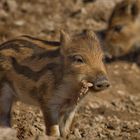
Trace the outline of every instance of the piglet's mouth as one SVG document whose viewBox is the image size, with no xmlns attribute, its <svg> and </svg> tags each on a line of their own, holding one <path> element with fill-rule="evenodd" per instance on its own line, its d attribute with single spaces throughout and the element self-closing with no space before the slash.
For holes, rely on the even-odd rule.
<svg viewBox="0 0 140 140">
<path fill-rule="evenodd" d="M 77 103 L 84 97 L 86 96 L 88 92 L 90 87 L 93 87 L 93 84 L 86 81 L 87 80 L 82 80 L 81 82 L 82 86 L 78 96 L 77 99 Z"/>
<path fill-rule="evenodd" d="M 86 88 L 94 87 L 93 86 L 93 84 L 89 82 L 85 81 L 87 80 L 82 80 L 81 82 L 83 87 Z"/>
</svg>

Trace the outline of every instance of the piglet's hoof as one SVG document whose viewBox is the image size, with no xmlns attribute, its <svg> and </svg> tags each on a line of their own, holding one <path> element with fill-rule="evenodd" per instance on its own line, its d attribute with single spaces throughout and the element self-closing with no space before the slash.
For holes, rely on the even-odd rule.
<svg viewBox="0 0 140 140">
<path fill-rule="evenodd" d="M 59 126 L 57 125 L 53 125 L 50 130 L 50 136 L 60 137 L 60 133 Z"/>
</svg>

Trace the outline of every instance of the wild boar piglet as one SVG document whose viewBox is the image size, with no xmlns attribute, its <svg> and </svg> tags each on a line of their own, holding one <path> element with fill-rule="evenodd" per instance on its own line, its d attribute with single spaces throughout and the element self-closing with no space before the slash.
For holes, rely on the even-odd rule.
<svg viewBox="0 0 140 140">
<path fill-rule="evenodd" d="M 117 57 L 128 54 L 128 53 L 140 50 L 140 0 L 123 0 L 123 1 L 117 4 L 114 9 L 109 19 L 108 27 L 106 31 L 102 32 L 102 35 L 104 35 L 104 41 L 105 49 L 108 54 L 113 57 Z"/>
<path fill-rule="evenodd" d="M 40 107 L 43 113 L 45 122 L 46 130 L 46 135 L 57 136 L 66 136 L 68 133 L 75 113 L 82 98 L 90 91 L 94 93 L 104 89 L 108 88 L 110 84 L 107 75 L 105 66 L 103 62 L 104 55 L 101 49 L 100 44 L 95 34 L 91 31 L 88 30 L 83 33 L 76 35 L 70 35 L 61 30 L 60 41 L 49 41 L 43 40 L 28 36 L 22 36 L 13 40 L 4 43 L 0 45 L 0 125 L 6 127 L 10 126 L 11 115 L 10 114 L 12 105 L 15 100 L 19 100 L 24 102 L 30 104 L 36 105 Z"/>
</svg>

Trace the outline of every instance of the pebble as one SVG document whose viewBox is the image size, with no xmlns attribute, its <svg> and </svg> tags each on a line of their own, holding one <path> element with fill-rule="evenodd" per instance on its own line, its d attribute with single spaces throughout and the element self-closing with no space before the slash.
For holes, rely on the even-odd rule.
<svg viewBox="0 0 140 140">
<path fill-rule="evenodd" d="M 126 93 L 125 92 L 121 90 L 117 90 L 117 92 L 119 95 L 123 95 L 123 97 Z"/>
<path fill-rule="evenodd" d="M 13 23 L 18 26 L 23 26 L 25 23 L 25 21 L 23 20 L 18 20 Z"/>
</svg>

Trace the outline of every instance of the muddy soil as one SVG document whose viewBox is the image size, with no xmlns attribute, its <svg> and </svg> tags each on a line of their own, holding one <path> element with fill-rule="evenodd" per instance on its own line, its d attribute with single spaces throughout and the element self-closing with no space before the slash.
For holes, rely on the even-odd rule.
<svg viewBox="0 0 140 140">
<path fill-rule="evenodd" d="M 107 90 L 103 92 L 97 94 L 91 93 L 87 96 L 76 115 L 73 123 L 71 132 L 68 136 L 67 140 L 76 140 L 80 139 L 87 140 L 140 140 L 140 67 L 133 63 L 118 61 L 106 65 L 107 67 L 111 83 L 111 87 Z M 0 40 L 1 44 L 4 41 L 22 34 L 27 34 L 45 39 L 54 40 L 59 40 L 59 30 L 63 29 L 71 33 L 81 32 L 83 29 L 90 28 L 94 30 L 99 30 L 107 28 L 107 22 L 113 8 L 117 2 L 122 0 L 66 0 L 68 1 L 60 0 L 0 0 Z M 15 130 L 4 129 L 0 129 L 0 140 L 16 140 L 16 134 L 15 129 L 17 132 L 17 139 L 22 140 L 38 140 L 55 139 L 53 138 L 49 138 L 45 136 L 45 128 L 42 114 L 39 108 L 34 107 L 24 104 L 20 102 L 16 102 L 14 106 L 12 112 L 13 119 L 12 120 L 12 126 Z"/>
</svg>

